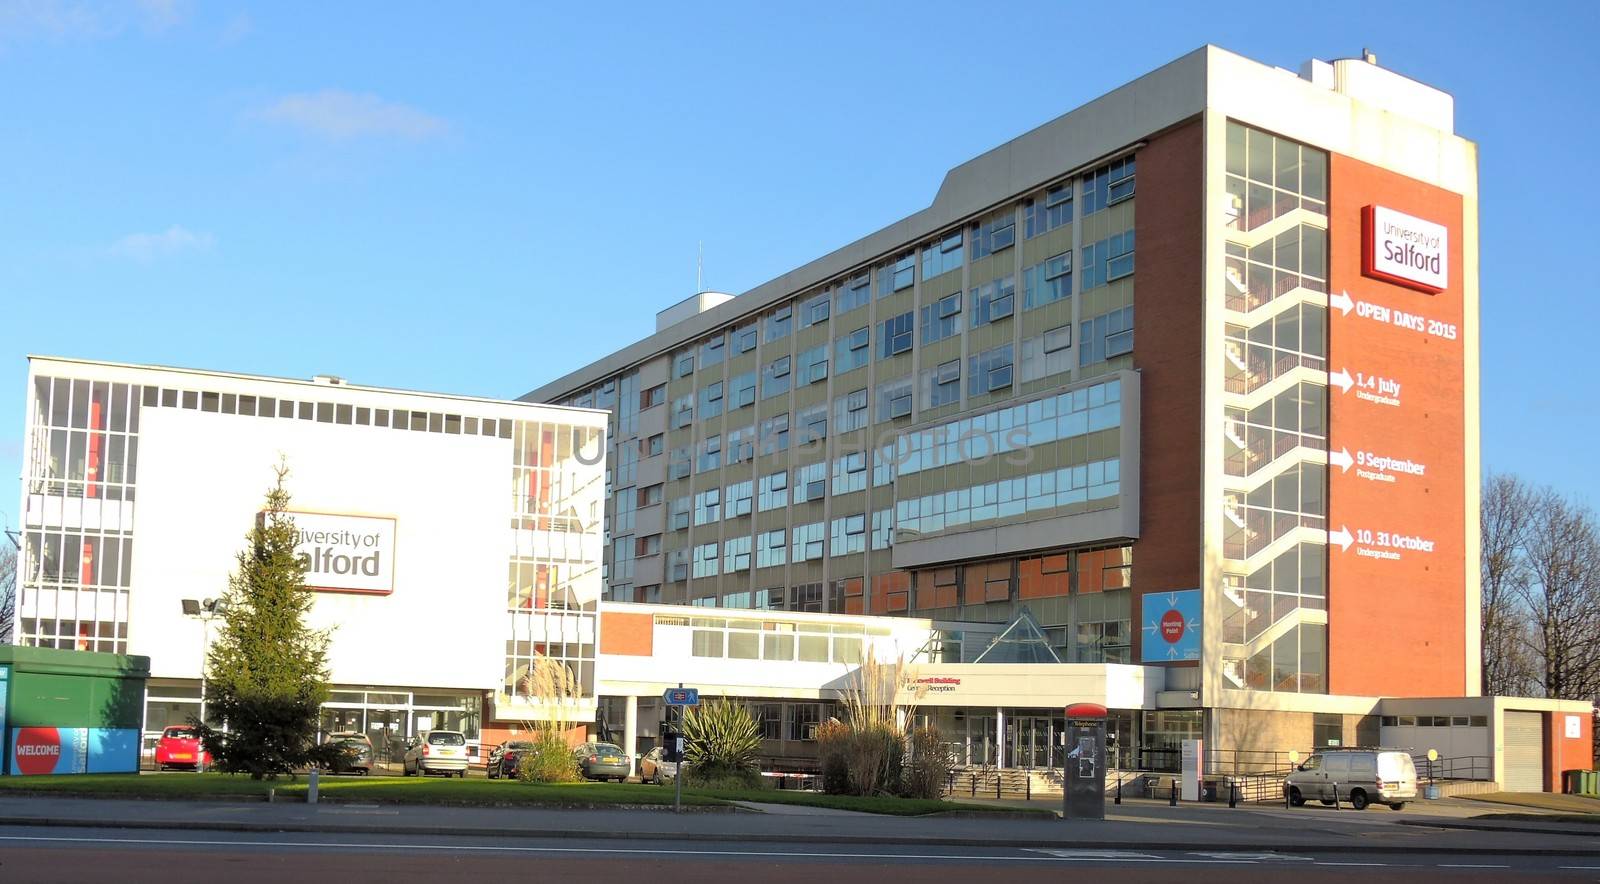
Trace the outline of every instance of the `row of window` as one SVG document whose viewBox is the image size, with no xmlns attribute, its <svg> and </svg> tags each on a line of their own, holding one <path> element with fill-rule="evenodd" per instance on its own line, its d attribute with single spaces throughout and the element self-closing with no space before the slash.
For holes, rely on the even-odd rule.
<svg viewBox="0 0 1600 884">
<path fill-rule="evenodd" d="M 972 260 L 979 260 L 1011 247 L 1017 242 L 1015 212 L 1003 211 L 947 233 L 917 249 L 910 250 L 878 266 L 874 272 L 858 272 L 727 333 L 722 332 L 674 356 L 673 375 L 679 377 L 723 363 L 730 349 L 736 355 L 754 350 L 758 342 L 771 343 L 787 337 L 794 329 L 808 327 L 863 307 L 871 300 L 874 274 L 879 298 L 912 288 L 919 263 L 924 281 L 963 267 L 970 251 Z M 1043 196 L 1023 201 L 1024 238 L 1036 238 L 1073 220 L 1074 186 L 1081 190 L 1085 216 L 1134 196 L 1136 160 L 1130 155 L 1084 175 L 1075 183 L 1070 181 L 1050 187 Z M 1085 247 L 1085 291 L 1133 272 L 1133 234 L 1131 230 Z M 1070 295 L 1071 254 L 1051 258 L 1051 280 L 1067 279 L 1047 295 L 1042 284 L 1035 306 Z M 910 319 L 895 318 L 886 340 L 880 327 L 880 358 L 910 348 Z M 921 308 L 936 313 L 932 331 L 923 332 L 926 343 L 954 333 L 945 329 L 960 303 L 959 293 L 954 296 L 955 311 L 945 302 Z M 1004 297 L 985 297 L 985 303 L 996 302 L 987 319 L 974 319 L 974 326 L 1011 314 Z M 596 398 L 577 397 L 573 404 L 606 407 Z"/>
</svg>

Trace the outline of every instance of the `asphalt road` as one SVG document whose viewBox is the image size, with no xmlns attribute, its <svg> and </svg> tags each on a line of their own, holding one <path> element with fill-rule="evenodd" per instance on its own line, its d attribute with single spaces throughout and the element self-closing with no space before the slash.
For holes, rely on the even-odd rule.
<svg viewBox="0 0 1600 884">
<path fill-rule="evenodd" d="M 238 884 L 253 882 L 437 882 L 492 875 L 584 876 L 580 880 L 761 884 L 825 879 L 834 884 L 915 878 L 920 882 L 970 882 L 981 879 L 1056 882 L 1092 873 L 1095 879 L 1114 882 L 1227 880 L 1240 882 L 1323 881 L 1523 881 L 1553 880 L 1600 881 L 1600 859 L 1548 856 L 1362 854 L 1305 852 L 1288 854 L 1220 850 L 1162 851 L 935 847 L 644 841 L 606 842 L 440 836 L 411 837 L 371 834 L 272 834 L 144 830 L 0 827 L 0 881 L 53 882 L 115 881 L 119 884 L 195 882 Z"/>
</svg>

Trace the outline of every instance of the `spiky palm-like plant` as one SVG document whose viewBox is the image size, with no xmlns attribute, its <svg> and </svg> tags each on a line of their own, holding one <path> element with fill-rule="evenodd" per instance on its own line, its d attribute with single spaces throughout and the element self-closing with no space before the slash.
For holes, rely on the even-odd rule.
<svg viewBox="0 0 1600 884">
<path fill-rule="evenodd" d="M 690 709 L 683 719 L 683 732 L 686 738 L 685 761 L 701 777 L 750 774 L 759 771 L 758 758 L 762 739 L 760 727 L 745 707 L 719 698 Z"/>
</svg>

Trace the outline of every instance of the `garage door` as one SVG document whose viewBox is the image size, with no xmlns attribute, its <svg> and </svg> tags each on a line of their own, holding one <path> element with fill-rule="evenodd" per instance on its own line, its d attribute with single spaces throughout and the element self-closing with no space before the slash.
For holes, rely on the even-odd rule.
<svg viewBox="0 0 1600 884">
<path fill-rule="evenodd" d="M 1544 791 L 1543 714 L 1534 712 L 1513 712 L 1507 711 L 1504 720 L 1504 751 L 1505 777 L 1504 788 L 1508 791 Z"/>
</svg>

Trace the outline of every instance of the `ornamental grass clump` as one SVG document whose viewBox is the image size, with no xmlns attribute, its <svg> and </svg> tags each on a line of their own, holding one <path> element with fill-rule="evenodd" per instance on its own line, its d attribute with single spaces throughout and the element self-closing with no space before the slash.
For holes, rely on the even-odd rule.
<svg viewBox="0 0 1600 884">
<path fill-rule="evenodd" d="M 564 738 L 581 694 L 581 686 L 566 665 L 539 654 L 521 685 L 525 700 L 539 708 L 543 718 L 527 726 L 533 735 L 532 746 L 518 758 L 517 777 L 522 783 L 567 783 L 581 781 L 582 777 L 575 754 Z"/>
</svg>

